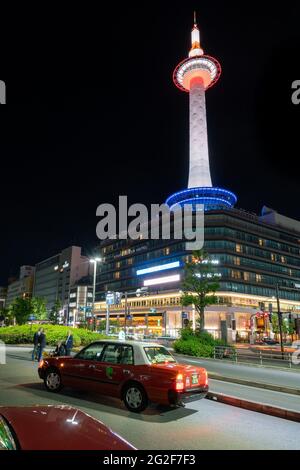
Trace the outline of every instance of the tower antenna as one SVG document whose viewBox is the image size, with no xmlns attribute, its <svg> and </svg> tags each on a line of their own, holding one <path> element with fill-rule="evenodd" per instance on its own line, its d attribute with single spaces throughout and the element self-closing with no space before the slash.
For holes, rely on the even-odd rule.
<svg viewBox="0 0 300 470">
<path fill-rule="evenodd" d="M 194 26 L 197 26 L 196 12 L 194 9 Z"/>
</svg>

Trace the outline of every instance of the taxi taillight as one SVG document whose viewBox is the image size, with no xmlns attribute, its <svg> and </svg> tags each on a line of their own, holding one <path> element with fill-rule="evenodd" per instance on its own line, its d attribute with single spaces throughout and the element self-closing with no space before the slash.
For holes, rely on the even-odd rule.
<svg viewBox="0 0 300 470">
<path fill-rule="evenodd" d="M 208 386 L 208 374 L 206 370 L 204 370 L 205 382 L 205 386 Z"/>
<path fill-rule="evenodd" d="M 183 375 L 181 374 L 177 374 L 176 379 L 176 383 L 175 387 L 176 391 L 182 391 L 184 388 Z"/>
</svg>

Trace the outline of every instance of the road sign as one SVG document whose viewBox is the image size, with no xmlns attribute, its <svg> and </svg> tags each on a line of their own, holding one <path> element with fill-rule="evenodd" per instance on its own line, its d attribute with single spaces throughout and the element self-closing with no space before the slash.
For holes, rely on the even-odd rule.
<svg viewBox="0 0 300 470">
<path fill-rule="evenodd" d="M 106 297 L 106 304 L 109 305 L 114 305 L 115 303 L 115 293 L 113 292 L 107 292 Z"/>
</svg>

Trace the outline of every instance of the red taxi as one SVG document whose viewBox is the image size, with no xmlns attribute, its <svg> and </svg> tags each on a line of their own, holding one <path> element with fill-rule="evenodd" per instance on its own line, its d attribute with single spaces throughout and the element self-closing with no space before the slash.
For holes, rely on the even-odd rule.
<svg viewBox="0 0 300 470">
<path fill-rule="evenodd" d="M 91 391 L 122 399 L 129 410 L 135 412 L 143 411 L 150 402 L 166 405 L 182 405 L 187 401 L 205 396 L 208 390 L 208 379 L 205 368 L 184 364 L 179 364 L 165 347 L 156 343 L 149 343 L 133 341 L 103 340 L 90 344 L 73 357 L 46 357 L 40 362 L 38 371 L 40 378 L 44 380 L 46 388 L 52 392 L 57 392 L 64 386 Z"/>
</svg>

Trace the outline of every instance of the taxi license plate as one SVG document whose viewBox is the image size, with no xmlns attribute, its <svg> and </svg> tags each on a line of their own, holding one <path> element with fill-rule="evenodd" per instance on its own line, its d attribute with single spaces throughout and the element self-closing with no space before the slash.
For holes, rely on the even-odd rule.
<svg viewBox="0 0 300 470">
<path fill-rule="evenodd" d="M 197 374 L 193 374 L 192 377 L 192 384 L 198 384 L 198 375 Z"/>
</svg>

